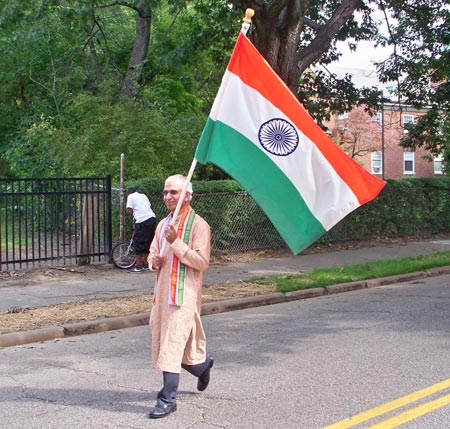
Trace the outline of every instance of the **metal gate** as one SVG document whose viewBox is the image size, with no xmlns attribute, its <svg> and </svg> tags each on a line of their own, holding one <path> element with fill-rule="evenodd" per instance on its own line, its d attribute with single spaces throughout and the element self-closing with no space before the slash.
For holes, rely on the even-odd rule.
<svg viewBox="0 0 450 429">
<path fill-rule="evenodd" d="M 101 178 L 25 179 L 0 179 L 0 250 L 1 270 L 6 271 L 46 266 L 54 263 L 63 264 L 86 264 L 92 262 L 106 260 L 111 250 L 112 237 L 111 216 L 111 175 Z"/>
</svg>

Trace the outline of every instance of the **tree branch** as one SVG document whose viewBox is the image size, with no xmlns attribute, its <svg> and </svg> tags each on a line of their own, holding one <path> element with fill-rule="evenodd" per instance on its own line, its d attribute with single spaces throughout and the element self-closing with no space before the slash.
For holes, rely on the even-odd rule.
<svg viewBox="0 0 450 429">
<path fill-rule="evenodd" d="M 305 25 L 306 25 L 315 31 L 319 31 L 321 27 L 321 25 L 307 17 L 304 17 L 304 21 Z"/>
<path fill-rule="evenodd" d="M 61 116 L 60 106 L 57 99 L 56 92 L 57 80 L 58 82 L 56 68 L 49 41 L 51 37 L 49 33 L 47 35 L 47 48 L 50 60 L 51 67 L 52 71 L 52 87 L 50 88 L 44 84 L 40 82 L 35 80 L 32 76 L 32 67 L 30 63 L 29 75 L 29 79 L 33 82 L 40 86 L 50 93 L 52 98 L 55 105 L 56 110 L 59 117 Z"/>
<path fill-rule="evenodd" d="M 150 18 L 152 17 L 151 8 L 141 8 L 138 6 L 134 6 L 133 4 L 123 1 L 116 1 L 111 3 L 98 5 L 97 7 L 100 8 L 107 8 L 117 6 L 122 6 L 127 7 L 134 10 L 135 11 L 143 18 Z M 149 15 L 146 15 L 146 10 L 147 10 L 150 9 L 150 11 Z"/>
<path fill-rule="evenodd" d="M 341 28 L 352 15 L 356 9 L 362 5 L 361 0 L 344 0 L 338 8 L 334 12 L 329 21 L 318 30 L 316 36 L 309 45 L 304 48 L 300 53 L 298 57 L 298 67 L 301 74 L 310 64 L 311 64 L 317 61 L 323 53 L 329 49 L 333 40 Z"/>
</svg>

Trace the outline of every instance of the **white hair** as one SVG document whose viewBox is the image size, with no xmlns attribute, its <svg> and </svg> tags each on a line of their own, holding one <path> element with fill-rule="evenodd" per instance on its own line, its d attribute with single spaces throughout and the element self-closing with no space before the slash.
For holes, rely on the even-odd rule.
<svg viewBox="0 0 450 429">
<path fill-rule="evenodd" d="M 169 176 L 165 181 L 166 184 L 174 181 L 181 182 L 184 187 L 184 183 L 185 184 L 187 178 L 184 176 L 180 174 L 174 174 L 176 175 Z M 191 200 L 192 199 L 193 191 L 192 183 L 190 181 L 187 186 L 186 191 L 189 192 L 190 196 L 189 200 Z"/>
</svg>

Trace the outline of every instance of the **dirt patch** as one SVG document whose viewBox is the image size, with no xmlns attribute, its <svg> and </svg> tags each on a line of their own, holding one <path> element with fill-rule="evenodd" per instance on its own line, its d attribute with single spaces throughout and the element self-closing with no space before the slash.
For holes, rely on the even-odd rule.
<svg viewBox="0 0 450 429">
<path fill-rule="evenodd" d="M 32 308 L 12 308 L 5 312 L 0 313 L 0 334 L 15 332 L 46 327 L 63 325 L 69 323 L 93 320 L 104 318 L 123 316 L 151 311 L 152 302 L 152 294 L 148 293 L 108 299 L 100 299 L 82 302 L 68 303 Z M 275 291 L 275 286 L 268 286 L 247 282 L 214 285 L 204 288 L 202 296 L 203 302 L 207 302 L 267 294 Z"/>
<path fill-rule="evenodd" d="M 148 311 L 151 307 L 151 300 L 150 296 L 137 295 L 105 300 L 96 300 L 84 302 L 68 303 L 32 308 L 14 308 L 10 309 L 5 313 L 0 313 L 0 331 L 2 334 L 46 327 L 63 325 L 67 323 L 126 315 Z"/>
</svg>

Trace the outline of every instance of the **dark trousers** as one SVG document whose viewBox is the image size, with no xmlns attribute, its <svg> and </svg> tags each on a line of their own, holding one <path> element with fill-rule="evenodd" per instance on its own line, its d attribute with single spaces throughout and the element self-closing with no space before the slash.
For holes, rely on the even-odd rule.
<svg viewBox="0 0 450 429">
<path fill-rule="evenodd" d="M 208 355 L 207 356 L 205 362 L 199 364 L 193 365 L 189 365 L 183 364 L 181 365 L 183 369 L 184 369 L 194 376 L 199 377 L 204 373 L 207 368 L 210 361 L 210 359 Z"/>
<path fill-rule="evenodd" d="M 179 374 L 177 373 L 163 372 L 163 387 L 158 393 L 157 398 L 158 402 L 160 400 L 166 403 L 176 403 L 176 396 L 178 388 L 179 382 Z"/>
<path fill-rule="evenodd" d="M 135 223 L 134 228 L 134 239 L 133 237 L 135 251 L 139 254 L 145 254 L 149 252 L 149 248 L 154 236 L 156 223 L 156 218 L 152 217 L 140 223 Z"/>
<path fill-rule="evenodd" d="M 162 401 L 166 403 L 175 403 L 179 382 L 179 374 L 177 373 L 163 372 L 163 388 L 158 392 L 157 399 L 158 401 Z M 204 373 L 207 368 L 210 361 L 210 357 L 208 355 L 205 362 L 198 364 L 194 365 L 190 365 L 182 364 L 182 368 L 184 369 L 194 376 L 199 377 Z"/>
</svg>

